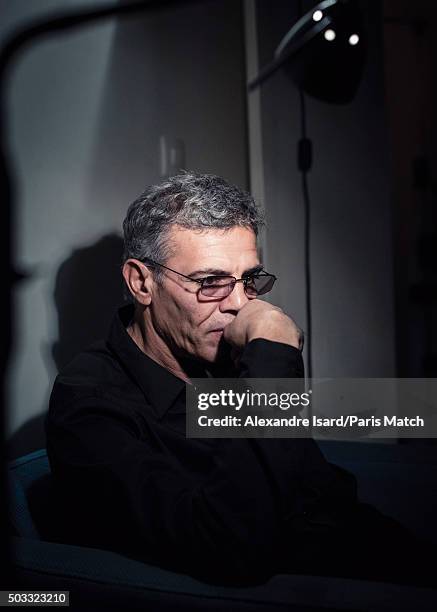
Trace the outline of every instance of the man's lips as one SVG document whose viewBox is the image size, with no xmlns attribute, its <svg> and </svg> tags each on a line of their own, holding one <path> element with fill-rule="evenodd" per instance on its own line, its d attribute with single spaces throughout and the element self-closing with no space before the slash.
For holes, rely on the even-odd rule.
<svg viewBox="0 0 437 612">
<path fill-rule="evenodd" d="M 218 324 L 214 327 L 207 331 L 222 331 L 232 323 L 234 319 L 231 319 L 231 320 Z"/>
<path fill-rule="evenodd" d="M 214 340 L 219 340 L 223 337 L 224 329 L 225 328 L 221 327 L 219 328 L 215 328 L 211 330 L 209 330 L 208 335 L 212 336 L 216 339 Z"/>
<path fill-rule="evenodd" d="M 218 336 L 219 334 L 222 335 L 224 331 L 224 329 L 233 321 L 229 321 L 229 322 L 219 325 L 207 331 L 209 332 L 206 333 L 210 334 L 214 334 Z"/>
</svg>

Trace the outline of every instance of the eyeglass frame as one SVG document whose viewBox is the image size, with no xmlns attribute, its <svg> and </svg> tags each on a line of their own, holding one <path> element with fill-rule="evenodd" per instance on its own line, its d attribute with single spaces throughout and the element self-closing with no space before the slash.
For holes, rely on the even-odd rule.
<svg viewBox="0 0 437 612">
<path fill-rule="evenodd" d="M 244 290 L 247 296 L 246 287 L 247 283 L 252 277 L 257 276 L 269 276 L 273 278 L 273 285 L 276 281 L 278 277 L 263 270 L 248 276 L 238 279 L 231 275 L 210 275 L 197 279 L 193 278 L 168 267 L 160 263 L 153 260 L 147 258 L 146 260 L 141 260 L 146 266 L 148 262 L 153 265 L 159 266 L 163 268 L 181 276 L 193 282 L 200 284 L 199 291 L 201 292 L 204 283 L 206 279 L 211 277 L 216 278 L 233 278 L 234 280 L 233 286 L 231 290 L 227 295 L 222 297 L 221 299 L 224 299 L 230 295 L 234 289 L 237 282 L 243 282 Z M 206 297 L 214 297 L 212 296 L 203 296 Z M 229 285 L 233 284 L 230 281 Z"/>
</svg>

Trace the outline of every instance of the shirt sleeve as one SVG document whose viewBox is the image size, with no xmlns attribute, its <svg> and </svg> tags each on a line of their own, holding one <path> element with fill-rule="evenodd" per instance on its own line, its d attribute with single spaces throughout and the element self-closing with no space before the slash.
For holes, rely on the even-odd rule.
<svg viewBox="0 0 437 612">
<path fill-rule="evenodd" d="M 240 377 L 246 378 L 303 378 L 304 374 L 304 366 L 301 351 L 293 346 L 284 343 L 276 342 L 261 338 L 257 338 L 247 344 L 242 353 L 240 360 Z"/>
</svg>

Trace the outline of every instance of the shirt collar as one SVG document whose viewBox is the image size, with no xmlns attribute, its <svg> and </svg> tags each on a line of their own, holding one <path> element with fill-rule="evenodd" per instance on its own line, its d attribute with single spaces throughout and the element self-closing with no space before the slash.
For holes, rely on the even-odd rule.
<svg viewBox="0 0 437 612">
<path fill-rule="evenodd" d="M 108 343 L 110 347 L 116 354 L 124 367 L 139 386 L 159 419 L 170 409 L 179 395 L 185 388 L 185 382 L 174 375 L 149 357 L 141 350 L 128 333 L 126 328 L 134 315 L 134 304 L 129 304 L 118 309 L 113 319 L 108 338 Z"/>
</svg>

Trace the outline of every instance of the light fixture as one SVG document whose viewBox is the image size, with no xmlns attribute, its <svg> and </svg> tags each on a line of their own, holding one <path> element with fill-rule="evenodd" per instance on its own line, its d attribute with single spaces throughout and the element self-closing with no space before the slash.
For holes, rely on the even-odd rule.
<svg viewBox="0 0 437 612">
<path fill-rule="evenodd" d="M 296 85 L 307 94 L 324 101 L 334 103 L 347 103 L 352 100 L 358 88 L 364 68 L 366 52 L 366 42 L 358 0 L 324 0 L 310 10 L 292 26 L 279 44 L 275 52 L 273 61 L 265 67 L 255 79 L 249 83 L 249 90 L 253 90 L 281 67 L 292 77 Z"/>
</svg>

